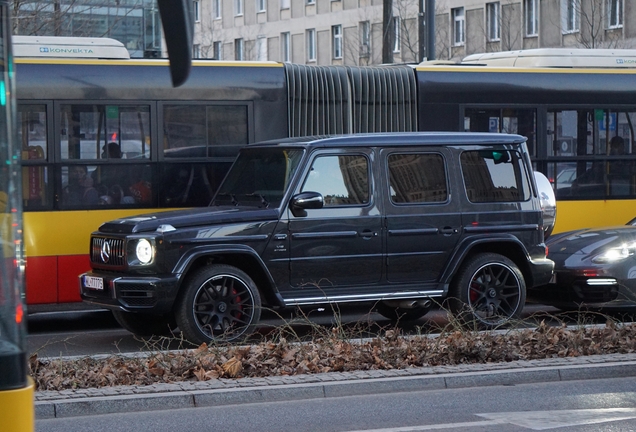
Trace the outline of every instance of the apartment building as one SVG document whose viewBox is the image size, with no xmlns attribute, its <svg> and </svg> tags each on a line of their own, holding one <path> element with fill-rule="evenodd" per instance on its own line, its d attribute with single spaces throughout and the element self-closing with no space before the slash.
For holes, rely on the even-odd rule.
<svg viewBox="0 0 636 432">
<path fill-rule="evenodd" d="M 228 60 L 269 60 L 305 64 L 328 65 L 336 64 L 355 65 L 378 64 L 382 62 L 384 0 L 193 0 L 193 11 L 195 24 L 194 57 Z M 458 60 L 472 53 L 551 47 L 602 48 L 636 48 L 636 1 L 618 0 L 437 0 L 435 6 L 435 58 Z M 395 62 L 416 62 L 419 57 L 419 26 L 424 20 L 419 13 L 421 0 L 393 0 L 390 34 L 388 39 Z"/>
</svg>

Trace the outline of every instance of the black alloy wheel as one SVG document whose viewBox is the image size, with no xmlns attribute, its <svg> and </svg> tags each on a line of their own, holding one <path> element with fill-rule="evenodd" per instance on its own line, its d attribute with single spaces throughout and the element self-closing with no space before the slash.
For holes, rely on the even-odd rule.
<svg viewBox="0 0 636 432">
<path fill-rule="evenodd" d="M 518 318 L 525 304 L 526 294 L 525 282 L 521 272 L 514 262 L 504 256 L 493 253 L 482 253 L 468 260 L 462 267 L 454 280 L 449 293 L 449 305 L 451 311 L 464 325 L 492 329 Z"/>
<path fill-rule="evenodd" d="M 259 291 L 250 277 L 244 272 L 237 268 L 227 265 L 214 265 L 197 270 L 189 279 L 185 285 L 176 307 L 176 317 L 178 325 L 187 340 L 196 344 L 215 342 L 229 342 L 238 340 L 251 334 L 260 318 L 261 308 L 261 301 Z"/>
</svg>

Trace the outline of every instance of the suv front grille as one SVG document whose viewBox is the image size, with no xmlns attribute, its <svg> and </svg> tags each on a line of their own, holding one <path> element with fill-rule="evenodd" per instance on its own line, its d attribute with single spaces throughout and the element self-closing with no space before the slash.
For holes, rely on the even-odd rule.
<svg viewBox="0 0 636 432">
<path fill-rule="evenodd" d="M 122 266 L 126 263 L 125 248 L 125 239 L 117 238 L 91 237 L 91 262 L 102 265 L 113 266 Z"/>
</svg>

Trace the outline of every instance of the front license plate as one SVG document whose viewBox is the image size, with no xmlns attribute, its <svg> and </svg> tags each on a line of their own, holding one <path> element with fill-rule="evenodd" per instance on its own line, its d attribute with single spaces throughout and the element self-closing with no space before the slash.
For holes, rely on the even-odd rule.
<svg viewBox="0 0 636 432">
<path fill-rule="evenodd" d="M 102 290 L 104 289 L 103 284 L 103 279 L 99 277 L 85 276 L 84 277 L 84 284 L 86 288 L 96 289 L 98 290 Z"/>
</svg>

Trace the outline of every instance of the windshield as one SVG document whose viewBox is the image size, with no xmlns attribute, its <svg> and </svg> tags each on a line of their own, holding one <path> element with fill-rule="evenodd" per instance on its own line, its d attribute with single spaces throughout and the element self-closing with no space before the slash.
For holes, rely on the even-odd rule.
<svg viewBox="0 0 636 432">
<path fill-rule="evenodd" d="M 300 149 L 268 148 L 243 149 L 220 187 L 213 203 L 215 205 L 246 205 L 262 207 L 279 207 L 285 192 L 297 169 L 304 151 Z"/>
</svg>

